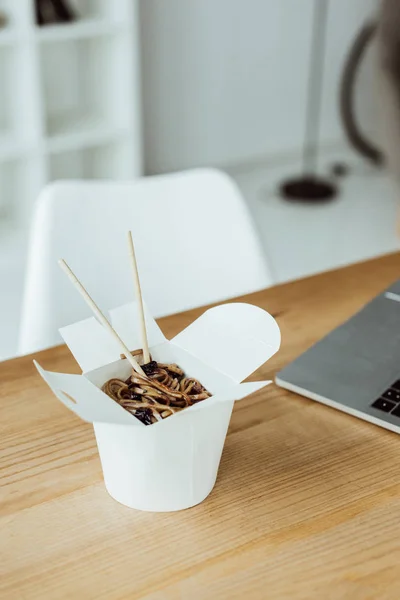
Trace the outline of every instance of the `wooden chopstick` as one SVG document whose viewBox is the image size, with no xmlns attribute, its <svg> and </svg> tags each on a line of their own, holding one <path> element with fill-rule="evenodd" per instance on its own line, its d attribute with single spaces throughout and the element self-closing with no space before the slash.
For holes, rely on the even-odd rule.
<svg viewBox="0 0 400 600">
<path fill-rule="evenodd" d="M 63 271 L 65 272 L 73 284 L 79 292 L 100 322 L 109 333 L 117 342 L 120 346 L 124 354 L 134 370 L 141 375 L 146 375 L 130 351 L 118 334 L 111 325 L 79 280 L 67 264 L 64 259 L 60 259 L 58 262 Z"/>
<path fill-rule="evenodd" d="M 135 292 L 138 308 L 139 323 L 140 325 L 143 353 L 144 365 L 150 362 L 150 357 L 144 312 L 144 310 L 140 282 L 134 246 L 131 231 L 128 231 L 128 245 L 131 261 L 133 273 Z"/>
</svg>

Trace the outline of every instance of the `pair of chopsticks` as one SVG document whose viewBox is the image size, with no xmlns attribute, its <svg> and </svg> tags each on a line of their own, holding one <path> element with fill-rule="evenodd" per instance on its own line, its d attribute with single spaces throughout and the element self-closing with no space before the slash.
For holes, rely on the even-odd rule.
<svg viewBox="0 0 400 600">
<path fill-rule="evenodd" d="M 107 319 L 79 280 L 63 258 L 58 261 L 60 266 L 67 275 L 73 284 L 82 296 L 96 317 L 108 332 L 117 342 L 120 346 L 125 356 L 135 371 L 141 375 L 145 375 L 144 371 L 134 357 L 129 349 Z M 144 364 L 150 363 L 150 358 L 146 328 L 142 296 L 137 264 L 131 231 L 128 231 L 128 246 L 133 272 L 135 293 L 138 306 L 138 312 L 141 331 Z"/>
</svg>

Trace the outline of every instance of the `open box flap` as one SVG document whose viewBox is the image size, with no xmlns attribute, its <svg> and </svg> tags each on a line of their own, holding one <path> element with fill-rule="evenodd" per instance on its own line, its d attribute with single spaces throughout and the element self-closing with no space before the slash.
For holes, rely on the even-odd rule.
<svg viewBox="0 0 400 600">
<path fill-rule="evenodd" d="M 144 427 L 144 424 L 129 413 L 118 404 L 106 395 L 82 375 L 65 374 L 46 371 L 35 361 L 33 362 L 40 374 L 61 402 L 74 413 L 87 422 L 101 422 L 130 425 Z"/>
<path fill-rule="evenodd" d="M 95 318 L 91 317 L 60 329 L 60 333 L 84 373 L 99 368 L 120 358 L 121 349 L 118 344 Z M 113 326 L 130 350 L 142 348 L 137 306 L 135 302 L 110 310 L 110 320 Z M 167 341 L 156 322 L 150 314 L 146 306 L 144 308 L 149 347 Z"/>
<path fill-rule="evenodd" d="M 116 331 L 126 344 L 130 350 L 135 350 L 142 347 L 141 335 L 137 303 L 131 302 L 117 308 L 110 310 L 111 323 Z M 160 328 L 144 303 L 144 312 L 148 342 L 149 346 L 151 347 L 166 341 L 166 339 Z"/>
<path fill-rule="evenodd" d="M 209 365 L 231 377 L 235 381 L 239 382 L 243 380 L 273 356 L 279 349 L 281 337 L 279 328 L 274 318 L 267 312 L 257 306 L 241 303 L 229 303 L 208 310 L 171 341 Z"/>
<path fill-rule="evenodd" d="M 83 372 L 87 372 L 114 361 L 120 357 L 120 348 L 118 344 L 95 318 L 92 317 L 59 329 L 60 333 Z"/>
</svg>

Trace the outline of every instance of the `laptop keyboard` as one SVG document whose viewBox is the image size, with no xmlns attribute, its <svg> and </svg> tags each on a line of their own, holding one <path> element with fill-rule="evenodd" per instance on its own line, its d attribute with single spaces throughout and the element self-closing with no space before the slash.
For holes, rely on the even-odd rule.
<svg viewBox="0 0 400 600">
<path fill-rule="evenodd" d="M 372 405 L 372 407 L 400 418 L 400 380 L 396 380 L 388 389 L 384 391 L 381 395 Z"/>
</svg>

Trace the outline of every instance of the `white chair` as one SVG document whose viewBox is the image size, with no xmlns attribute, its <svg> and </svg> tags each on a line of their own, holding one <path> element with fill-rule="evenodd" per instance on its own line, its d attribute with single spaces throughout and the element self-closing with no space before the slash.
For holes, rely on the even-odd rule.
<svg viewBox="0 0 400 600">
<path fill-rule="evenodd" d="M 262 250 L 245 204 L 235 183 L 224 173 L 209 169 L 199 169 L 180 173 L 144 178 L 128 183 L 93 181 L 64 181 L 51 184 L 41 193 L 36 206 L 32 227 L 18 352 L 25 354 L 60 343 L 58 328 L 90 316 L 90 311 L 57 264 L 60 257 L 65 259 L 104 311 L 130 301 L 134 293 L 127 247 L 127 230 L 132 229 L 144 297 L 154 316 L 162 316 L 263 288 L 272 283 Z"/>
</svg>

